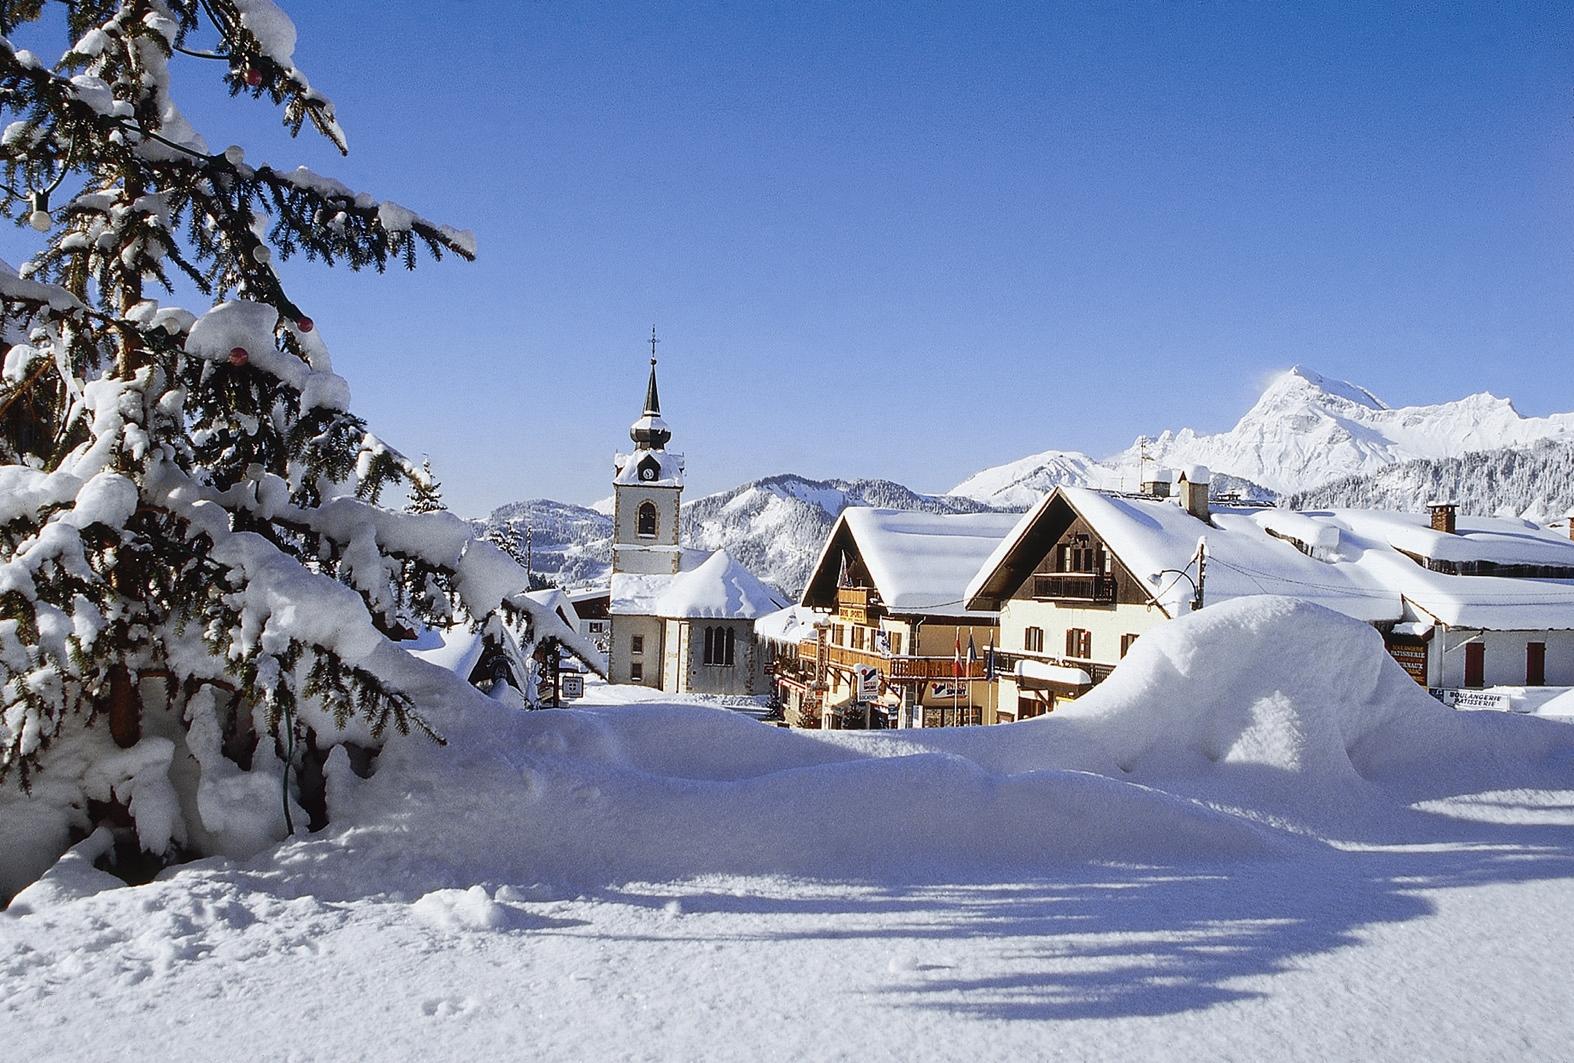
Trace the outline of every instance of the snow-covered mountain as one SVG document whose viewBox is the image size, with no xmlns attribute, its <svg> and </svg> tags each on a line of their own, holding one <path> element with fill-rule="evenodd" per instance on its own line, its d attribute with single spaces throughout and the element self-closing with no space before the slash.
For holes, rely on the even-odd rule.
<svg viewBox="0 0 1574 1063">
<path fill-rule="evenodd" d="M 605 581 L 610 567 L 611 545 L 611 517 L 595 509 L 546 499 L 534 499 L 505 504 L 478 523 L 490 530 L 512 523 L 522 546 L 525 529 L 529 529 L 532 571 L 544 575 L 559 586 L 572 587 Z"/>
<path fill-rule="evenodd" d="M 1188 428 L 1165 431 L 1101 461 L 1075 451 L 1051 451 L 979 472 L 953 488 L 952 493 L 1002 506 L 1019 507 L 1057 483 L 1131 489 L 1138 482 L 1143 461 L 1172 466 L 1202 464 L 1237 481 L 1216 482 L 1215 491 L 1244 488 L 1243 494 L 1263 496 L 1250 485 L 1261 485 L 1274 495 L 1304 491 L 1343 477 L 1369 474 L 1409 460 L 1454 458 L 1470 453 L 1532 444 L 1548 438 L 1574 438 L 1574 413 L 1531 419 L 1520 414 L 1509 400 L 1481 392 L 1456 401 L 1426 406 L 1392 407 L 1365 388 L 1297 366 L 1279 375 L 1232 429 L 1207 436 Z"/>
<path fill-rule="evenodd" d="M 871 479 L 817 481 L 789 473 L 752 481 L 726 491 L 683 503 L 681 539 L 686 546 L 707 549 L 724 548 L 765 581 L 795 596 L 801 589 L 834 521 L 845 507 L 863 505 L 937 512 L 977 512 L 993 508 L 969 498 L 924 495 L 892 481 Z M 606 580 L 610 565 L 611 518 L 599 509 L 533 499 L 500 507 L 481 523 L 494 526 L 513 521 L 518 529 L 531 528 L 534 569 L 566 587 Z"/>
<path fill-rule="evenodd" d="M 1296 508 L 1350 507 L 1417 511 L 1428 501 L 1442 499 L 1457 501 L 1465 513 L 1486 516 L 1517 516 L 1543 525 L 1564 517 L 1574 505 L 1574 442 L 1546 440 L 1527 448 L 1508 448 L 1443 459 L 1419 459 L 1387 467 L 1375 473 L 1346 477 L 1290 497 L 1290 505 Z"/>
</svg>

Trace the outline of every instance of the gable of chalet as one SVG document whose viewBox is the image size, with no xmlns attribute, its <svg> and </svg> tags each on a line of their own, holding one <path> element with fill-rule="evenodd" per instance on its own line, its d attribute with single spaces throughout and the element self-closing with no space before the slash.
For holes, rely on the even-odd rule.
<svg viewBox="0 0 1574 1063">
<path fill-rule="evenodd" d="M 1114 583 L 1110 603 L 1154 605 L 1169 618 L 1169 611 L 1152 599 L 1151 593 L 1093 524 L 1058 487 L 1026 514 L 975 578 L 965 594 L 968 608 L 998 611 L 1006 601 L 1016 598 L 1034 598 L 1033 576 L 1057 572 L 1056 547 L 1070 543 L 1072 536 L 1087 535 L 1088 541 L 1077 545 L 1109 557 L 1110 577 Z"/>
<path fill-rule="evenodd" d="M 851 586 L 870 587 L 878 595 L 881 591 L 873 581 L 859 545 L 844 511 L 838 518 L 816 562 L 800 599 L 799 605 L 813 609 L 835 610 L 837 606 L 837 589 L 845 572 Z"/>
</svg>

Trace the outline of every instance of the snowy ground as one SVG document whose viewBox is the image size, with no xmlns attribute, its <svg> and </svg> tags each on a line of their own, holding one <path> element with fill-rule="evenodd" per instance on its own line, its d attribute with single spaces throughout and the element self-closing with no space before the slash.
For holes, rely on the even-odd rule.
<svg viewBox="0 0 1574 1063">
<path fill-rule="evenodd" d="M 1310 608 L 1268 600 L 1222 606 L 1155 632 L 1100 691 L 1050 718 L 972 731 L 810 734 L 768 728 L 724 706 L 651 702 L 619 688 L 592 687 L 592 704 L 566 712 L 518 713 L 444 685 L 446 750 L 411 742 L 387 751 L 379 775 L 334 802 L 339 825 L 245 861 L 190 864 L 145 887 L 115 889 L 83 859 L 69 857 L 0 916 L 0 1027 L 17 1058 L 121 1059 L 130 1045 L 176 1059 L 246 1058 L 913 1058 L 1514 1059 L 1568 1058 L 1574 1020 L 1574 727 L 1528 716 L 1444 710 L 1387 660 L 1370 629 Z M 1281 652 L 1292 632 L 1304 655 Z"/>
</svg>

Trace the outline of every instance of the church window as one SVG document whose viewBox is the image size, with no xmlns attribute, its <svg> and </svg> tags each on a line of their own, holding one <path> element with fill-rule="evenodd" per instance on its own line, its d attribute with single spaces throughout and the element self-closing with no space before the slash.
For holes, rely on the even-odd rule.
<svg viewBox="0 0 1574 1063">
<path fill-rule="evenodd" d="M 658 533 L 658 513 L 655 504 L 649 501 L 645 501 L 638 506 L 636 521 L 636 534 L 642 538 L 655 538 Z"/>
<path fill-rule="evenodd" d="M 720 666 L 732 666 L 735 661 L 735 651 L 736 633 L 734 629 L 718 626 L 704 628 L 703 663 L 707 665 Z"/>
</svg>

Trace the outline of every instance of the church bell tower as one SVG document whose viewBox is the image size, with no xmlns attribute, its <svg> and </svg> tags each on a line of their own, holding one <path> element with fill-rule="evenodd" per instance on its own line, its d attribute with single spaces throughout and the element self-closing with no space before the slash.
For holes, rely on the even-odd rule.
<svg viewBox="0 0 1574 1063">
<path fill-rule="evenodd" d="M 650 367 L 643 412 L 630 428 L 633 452 L 614 456 L 613 573 L 672 575 L 678 571 L 681 554 L 678 523 L 683 477 L 683 456 L 665 449 L 673 434 L 661 416 L 656 371 L 656 332 L 652 327 Z"/>
</svg>

